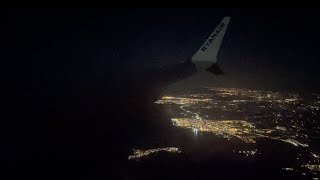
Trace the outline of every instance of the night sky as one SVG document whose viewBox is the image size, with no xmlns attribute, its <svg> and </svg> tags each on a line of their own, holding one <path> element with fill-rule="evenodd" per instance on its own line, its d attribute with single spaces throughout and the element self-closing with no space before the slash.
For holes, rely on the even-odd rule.
<svg viewBox="0 0 320 180">
<path fill-rule="evenodd" d="M 1 31 L 2 73 L 6 106 L 10 108 L 6 134 L 8 146 L 6 153 L 11 153 L 9 167 L 20 167 L 25 165 L 19 158 L 30 161 L 39 156 L 40 164 L 54 157 L 61 158 L 67 162 L 67 155 L 62 156 L 66 146 L 74 150 L 83 145 L 74 139 L 81 137 L 83 141 L 97 147 L 105 132 L 102 122 L 96 119 L 106 117 L 120 120 L 124 120 L 111 113 L 130 108 L 130 104 L 122 104 L 136 86 L 142 86 L 148 91 L 147 87 L 153 85 L 140 83 L 152 76 L 152 70 L 182 61 L 194 54 L 224 16 L 230 16 L 231 20 L 218 56 L 219 64 L 226 74 L 218 84 L 227 87 L 237 87 L 281 90 L 320 91 L 319 70 L 320 61 L 319 47 L 320 37 L 319 10 L 315 9 L 261 9 L 240 8 L 172 9 L 131 9 L 127 8 L 109 9 L 2 9 L 1 15 L 3 24 Z M 50 152 L 60 152 L 55 156 L 49 156 Z M 86 135 L 90 136 L 94 141 L 89 141 Z M 83 119 L 94 119 L 89 122 Z M 78 159 L 74 153 L 72 158 Z M 75 145 L 71 148 L 70 141 Z M 87 151 L 96 153 L 95 150 Z"/>
<path fill-rule="evenodd" d="M 28 85 L 35 86 L 42 88 L 46 85 L 57 83 L 58 87 L 61 83 L 89 86 L 92 81 L 99 79 L 109 80 L 111 73 L 113 77 L 123 76 L 127 69 L 139 71 L 181 61 L 193 55 L 211 32 L 224 16 L 231 16 L 231 22 L 219 54 L 219 62 L 226 73 L 231 76 L 227 79 L 225 86 L 258 87 L 313 89 L 318 90 L 319 78 L 317 78 L 319 61 L 318 45 L 320 27 L 318 21 L 319 12 L 315 9 L 197 9 L 127 9 L 9 9 L 7 15 L 8 25 L 4 27 L 4 31 L 8 32 L 10 36 L 5 36 L 4 46 L 8 54 L 6 58 L 11 59 L 16 70 L 13 75 Z"/>
</svg>

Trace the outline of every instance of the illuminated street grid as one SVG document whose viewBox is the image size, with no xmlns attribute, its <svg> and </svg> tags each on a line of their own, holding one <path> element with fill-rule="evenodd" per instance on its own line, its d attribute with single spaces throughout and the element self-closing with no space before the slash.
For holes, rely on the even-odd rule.
<svg viewBox="0 0 320 180">
<path fill-rule="evenodd" d="M 164 96 L 154 103 L 163 105 L 174 126 L 184 129 L 190 129 L 193 134 L 197 137 L 201 133 L 207 133 L 231 140 L 238 140 L 242 142 L 251 144 L 256 143 L 259 139 L 266 138 L 290 144 L 305 149 L 309 154 L 305 156 L 300 167 L 286 167 L 281 170 L 288 171 L 295 171 L 302 168 L 302 176 L 308 171 L 316 175 L 320 170 L 320 157 L 307 149 L 313 140 L 317 141 L 320 136 L 320 125 L 318 121 L 320 114 L 320 94 L 309 94 L 308 98 L 297 93 L 251 90 L 232 88 L 216 88 L 206 87 L 202 94 L 192 94 L 188 93 L 180 94 L 173 94 Z M 257 150 L 234 150 L 232 151 L 249 156 L 260 154 Z"/>
<path fill-rule="evenodd" d="M 246 121 L 240 120 L 222 120 L 217 121 L 211 120 L 202 120 L 183 118 L 173 118 L 172 121 L 174 125 L 179 127 L 192 129 L 194 131 L 199 132 L 207 132 L 222 136 L 225 138 L 230 139 L 234 137 L 247 143 L 255 143 L 256 141 L 255 139 L 260 137 L 271 138 L 269 139 L 279 140 L 298 146 L 308 147 L 307 144 L 300 143 L 296 140 L 285 137 L 278 137 L 273 135 L 276 129 L 258 129 L 252 124 Z"/>
<path fill-rule="evenodd" d="M 305 127 L 306 123 L 316 123 L 317 119 L 313 118 L 319 114 L 320 106 L 320 97 L 311 102 L 306 103 L 298 94 L 290 93 L 285 94 L 277 92 L 265 91 L 259 91 L 231 88 L 207 88 L 209 93 L 203 94 L 188 94 L 176 96 L 163 96 L 163 98 L 154 103 L 170 106 L 166 107 L 171 110 L 169 114 L 172 118 L 173 124 L 179 127 L 191 129 L 193 133 L 207 132 L 227 138 L 236 138 L 247 143 L 255 143 L 257 138 L 268 138 L 288 143 L 297 146 L 308 147 L 308 136 Z M 224 112 L 243 113 L 242 119 L 231 120 L 225 117 Z M 212 112 L 222 113 L 221 117 L 210 118 L 213 114 L 207 114 L 202 109 L 208 109 Z M 314 134 L 319 134 L 320 130 L 318 126 L 314 126 Z M 307 116 L 309 122 L 305 121 Z M 249 108 L 246 106 L 253 106 Z"/>
<path fill-rule="evenodd" d="M 131 155 L 127 158 L 130 160 L 136 160 L 146 156 L 148 156 L 155 153 L 162 151 L 162 152 L 177 153 L 181 153 L 181 152 L 178 148 L 174 147 L 167 147 L 163 148 L 149 149 L 145 150 L 139 149 L 134 150 L 133 155 Z"/>
</svg>

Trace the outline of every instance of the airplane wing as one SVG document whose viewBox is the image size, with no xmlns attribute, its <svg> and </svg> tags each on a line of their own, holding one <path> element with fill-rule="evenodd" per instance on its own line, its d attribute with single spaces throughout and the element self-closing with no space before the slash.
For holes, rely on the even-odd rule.
<svg viewBox="0 0 320 180">
<path fill-rule="evenodd" d="M 217 27 L 215 29 L 200 48 L 192 57 L 191 60 L 194 64 L 196 64 L 198 71 L 202 71 L 205 70 L 218 74 L 222 73 L 222 72 L 216 64 L 217 62 L 217 56 L 221 45 L 229 23 L 230 19 L 230 17 L 224 17 Z"/>
</svg>

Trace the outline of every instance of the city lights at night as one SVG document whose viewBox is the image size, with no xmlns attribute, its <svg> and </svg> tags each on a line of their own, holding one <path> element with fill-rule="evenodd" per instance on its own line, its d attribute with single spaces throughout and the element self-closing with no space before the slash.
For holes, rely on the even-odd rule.
<svg viewBox="0 0 320 180">
<path fill-rule="evenodd" d="M 134 160 L 139 159 L 143 157 L 148 156 L 155 153 L 160 152 L 178 153 L 182 153 L 181 152 L 178 148 L 174 147 L 167 147 L 163 148 L 149 149 L 146 150 L 138 149 L 136 149 L 134 151 L 132 156 L 131 154 L 128 158 L 129 160 L 136 159 Z"/>
<path fill-rule="evenodd" d="M 303 173 L 309 172 L 318 173 L 319 166 L 317 164 L 319 160 L 319 156 L 310 149 L 310 143 L 312 140 L 312 135 L 320 133 L 317 123 L 316 117 L 320 116 L 320 105 L 319 101 L 320 95 L 314 94 L 314 99 L 309 99 L 297 93 L 268 91 L 231 88 L 217 88 L 203 87 L 201 94 L 187 93 L 165 95 L 159 100 L 155 102 L 164 108 L 170 118 L 171 116 L 172 125 L 178 128 L 189 130 L 195 136 L 213 136 L 235 142 L 237 141 L 253 145 L 264 139 L 290 145 L 301 149 L 306 152 L 304 156 L 298 155 L 296 159 L 300 162 L 302 169 L 297 167 L 285 167 L 281 170 L 296 172 L 294 171 L 299 170 Z M 249 158 L 251 156 L 261 156 L 261 149 L 247 150 L 239 148 L 239 150 L 232 150 L 240 155 L 242 154 Z M 307 131 L 307 126 L 314 123 L 314 129 Z M 310 164 L 311 162 L 316 164 Z"/>
</svg>

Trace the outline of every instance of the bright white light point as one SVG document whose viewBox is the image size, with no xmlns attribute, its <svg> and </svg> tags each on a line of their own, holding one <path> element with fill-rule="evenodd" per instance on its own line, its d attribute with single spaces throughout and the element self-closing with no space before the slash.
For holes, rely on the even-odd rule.
<svg viewBox="0 0 320 180">
<path fill-rule="evenodd" d="M 319 158 L 319 155 L 317 155 L 311 152 L 312 156 L 316 158 Z"/>
<path fill-rule="evenodd" d="M 196 128 L 192 128 L 192 130 L 195 136 L 196 134 L 196 137 L 198 133 L 198 129 Z"/>
<path fill-rule="evenodd" d="M 202 118 L 198 115 L 200 114 L 196 114 L 196 117 L 194 117 L 198 120 L 202 120 Z"/>
</svg>

